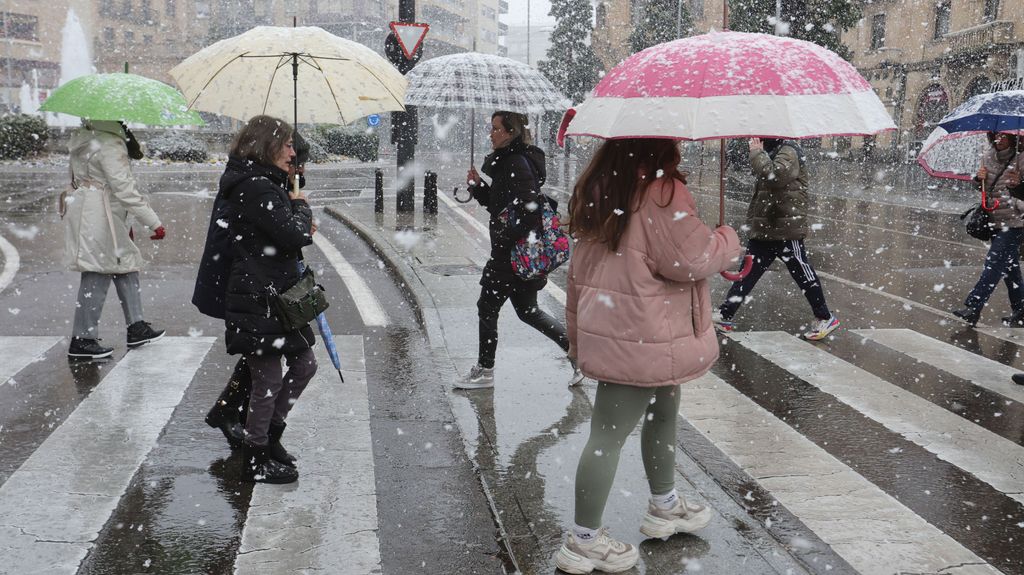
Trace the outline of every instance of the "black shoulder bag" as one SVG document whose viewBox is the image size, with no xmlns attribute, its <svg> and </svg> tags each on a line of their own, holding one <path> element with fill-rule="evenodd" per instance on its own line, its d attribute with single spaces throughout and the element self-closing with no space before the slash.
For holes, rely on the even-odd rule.
<svg viewBox="0 0 1024 575">
<path fill-rule="evenodd" d="M 299 330 L 313 320 L 330 306 L 326 299 L 323 286 L 316 282 L 314 273 L 311 268 L 300 263 L 301 273 L 299 280 L 292 286 L 283 292 L 279 292 L 259 271 L 257 267 L 251 267 L 250 270 L 259 282 L 265 286 L 269 304 L 273 309 L 275 315 L 287 332 Z M 232 240 L 232 244 L 245 262 L 250 259 L 250 255 L 237 243 Z"/>
<path fill-rule="evenodd" d="M 967 232 L 970 236 L 985 242 L 990 241 L 995 232 L 995 226 L 992 220 L 990 212 L 983 209 L 980 202 L 960 215 L 960 219 L 964 221 Z M 1015 158 L 1011 158 L 1002 168 L 993 181 L 997 182 L 1002 175 Z"/>
</svg>

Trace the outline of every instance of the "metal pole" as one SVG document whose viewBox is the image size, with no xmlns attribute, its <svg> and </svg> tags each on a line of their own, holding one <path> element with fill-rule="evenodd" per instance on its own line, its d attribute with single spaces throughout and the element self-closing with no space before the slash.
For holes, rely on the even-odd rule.
<svg viewBox="0 0 1024 575">
<path fill-rule="evenodd" d="M 375 168 L 375 185 L 374 208 L 374 213 L 384 213 L 384 200 L 383 177 L 383 170 L 380 168 Z"/>
<path fill-rule="evenodd" d="M 527 36 L 526 40 L 527 60 L 527 65 L 532 65 L 530 55 L 530 14 L 531 0 L 527 0 Z"/>
<path fill-rule="evenodd" d="M 475 120 L 475 108 L 471 108 L 470 130 L 471 142 L 471 157 L 470 166 L 473 167 L 475 166 L 475 131 L 476 127 Z"/>
<path fill-rule="evenodd" d="M 682 12 L 683 0 L 677 0 L 677 10 L 676 37 L 677 39 L 681 38 L 681 26 Z"/>
<path fill-rule="evenodd" d="M 426 171 L 424 179 L 424 192 L 423 209 L 425 214 L 437 214 L 438 207 L 437 188 L 437 173 L 430 171 Z"/>
<path fill-rule="evenodd" d="M 407 106 L 405 113 L 392 113 L 393 123 L 396 119 L 400 122 L 397 128 L 396 137 L 398 177 L 398 182 L 406 182 L 397 189 L 396 200 L 396 212 L 413 212 L 415 208 L 415 177 L 408 177 L 406 170 L 412 168 L 415 158 L 416 133 L 418 129 L 418 120 L 415 106 Z M 399 0 L 399 22 L 415 23 L 415 0 Z"/>
</svg>

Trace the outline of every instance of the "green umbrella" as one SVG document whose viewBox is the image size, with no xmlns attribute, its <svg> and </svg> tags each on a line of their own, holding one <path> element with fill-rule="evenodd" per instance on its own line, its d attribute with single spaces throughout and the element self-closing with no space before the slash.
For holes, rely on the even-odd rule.
<svg viewBox="0 0 1024 575">
<path fill-rule="evenodd" d="M 63 113 L 88 119 L 122 121 L 152 125 L 200 125 L 204 123 L 197 112 L 187 109 L 187 102 L 183 95 L 172 87 L 159 81 L 128 73 L 109 73 L 83 76 L 70 81 L 55 90 L 40 107 L 40 111 Z"/>
</svg>

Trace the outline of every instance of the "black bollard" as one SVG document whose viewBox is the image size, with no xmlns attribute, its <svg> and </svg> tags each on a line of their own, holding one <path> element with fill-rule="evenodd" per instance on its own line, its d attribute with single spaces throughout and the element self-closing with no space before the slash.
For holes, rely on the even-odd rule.
<svg viewBox="0 0 1024 575">
<path fill-rule="evenodd" d="M 438 208 L 437 185 L 437 174 L 431 171 L 426 171 L 424 181 L 424 197 L 423 201 L 424 213 L 429 214 L 437 214 Z"/>
<path fill-rule="evenodd" d="M 375 171 L 375 194 L 374 209 L 375 213 L 384 213 L 384 201 L 383 178 L 383 173 L 382 169 L 378 168 Z"/>
</svg>

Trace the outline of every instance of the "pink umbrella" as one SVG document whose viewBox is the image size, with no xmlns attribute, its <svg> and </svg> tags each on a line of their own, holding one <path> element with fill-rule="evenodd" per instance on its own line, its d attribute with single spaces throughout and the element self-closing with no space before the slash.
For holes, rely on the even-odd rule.
<svg viewBox="0 0 1024 575">
<path fill-rule="evenodd" d="M 836 54 L 813 43 L 786 37 L 723 31 L 663 43 L 632 55 L 605 75 L 590 97 L 576 108 L 567 110 L 558 133 L 560 146 L 566 136 L 592 136 L 602 138 L 666 138 L 688 140 L 722 139 L 720 185 L 720 225 L 724 223 L 724 139 L 758 137 L 799 138 L 830 136 L 870 135 L 897 128 L 868 82 L 851 65 Z M 737 274 L 722 274 L 732 280 Z"/>
<path fill-rule="evenodd" d="M 916 161 L 932 177 L 972 181 L 986 151 L 991 147 L 985 131 L 969 131 L 949 133 L 941 127 L 936 127 L 924 142 Z M 988 204 L 985 187 L 981 186 L 981 208 L 991 212 L 1000 204 L 997 199 L 994 204 Z M 1024 136 L 1024 131 L 1009 130 L 1008 133 Z"/>
</svg>

